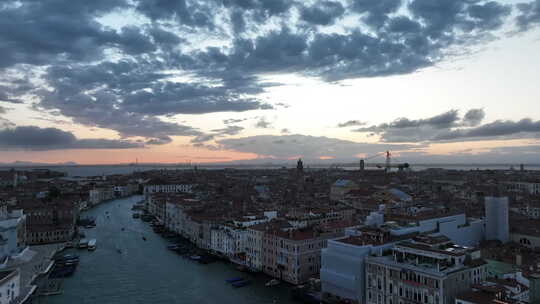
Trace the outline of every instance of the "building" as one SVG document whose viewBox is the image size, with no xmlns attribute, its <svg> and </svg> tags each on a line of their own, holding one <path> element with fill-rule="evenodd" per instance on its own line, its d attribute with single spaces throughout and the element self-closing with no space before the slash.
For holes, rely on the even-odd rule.
<svg viewBox="0 0 540 304">
<path fill-rule="evenodd" d="M 21 209 L 9 211 L 6 204 L 0 204 L 0 260 L 4 260 L 5 257 L 14 255 L 20 253 L 26 246 L 26 217 Z"/>
<path fill-rule="evenodd" d="M 292 284 L 301 284 L 307 282 L 309 278 L 319 275 L 321 264 L 321 249 L 326 248 L 328 239 L 338 238 L 343 236 L 343 230 L 339 231 L 325 231 L 317 227 L 305 227 L 307 228 L 282 230 L 275 229 L 266 232 L 263 237 L 263 271 L 269 275 Z"/>
<path fill-rule="evenodd" d="M 508 214 L 509 210 L 507 197 L 485 197 L 484 208 L 485 206 L 485 212 L 486 240 L 498 240 L 504 243 L 509 242 L 509 219 Z"/>
<path fill-rule="evenodd" d="M 486 276 L 486 264 L 480 257 L 480 250 L 455 245 L 446 237 L 417 236 L 413 240 L 398 243 L 389 251 L 380 256 L 369 256 L 366 260 L 366 304 L 396 304 L 413 302 L 431 304 L 453 304 L 457 295 L 470 289 L 471 285 L 483 282 Z"/>
<path fill-rule="evenodd" d="M 193 184 L 169 182 L 157 180 L 153 180 L 148 182 L 143 188 L 143 192 L 145 195 L 155 193 L 192 193 L 194 185 Z"/>
<path fill-rule="evenodd" d="M 383 252 L 393 247 L 395 243 L 411 238 L 417 234 L 398 236 L 391 235 L 389 230 L 385 229 L 368 227 L 363 227 L 358 229 L 360 231 L 359 235 L 349 236 L 342 238 L 333 240 L 329 240 L 327 248 L 322 249 L 321 258 L 321 265 L 320 276 L 323 295 L 323 299 L 329 302 L 334 301 L 348 300 L 354 303 L 362 303 L 365 298 L 365 258 L 370 255 L 382 255 Z"/>
<path fill-rule="evenodd" d="M 465 214 L 461 213 L 417 213 L 412 215 L 398 214 L 385 215 L 390 231 L 394 235 L 402 235 L 416 232 L 421 233 L 427 233 L 437 235 L 442 235 L 447 237 L 453 242 L 459 245 L 468 246 L 476 246 L 485 238 L 484 219 L 467 218 Z"/>
<path fill-rule="evenodd" d="M 472 290 L 464 292 L 456 296 L 455 304 L 519 304 L 529 303 L 529 292 L 527 287 L 515 281 L 509 280 L 488 279 L 481 284 L 476 284 L 472 286 Z"/>
<path fill-rule="evenodd" d="M 10 270 L 6 271 L 0 271 L 0 304 L 8 304 L 13 303 L 19 297 L 21 288 L 20 283 L 20 274 L 19 270 Z"/>
<path fill-rule="evenodd" d="M 117 197 L 115 195 L 114 187 L 98 187 L 100 188 L 96 188 L 89 190 L 88 207 L 94 206 L 105 201 L 111 200 Z"/>
<path fill-rule="evenodd" d="M 22 208 L 26 217 L 26 240 L 27 244 L 32 245 L 63 242 L 70 241 L 73 237 L 76 231 L 76 221 L 78 217 L 79 207 L 79 201 L 75 199 L 66 198 L 64 199 L 56 199 L 50 202 L 33 199 L 27 200 L 22 200 L 17 202 L 18 208 Z"/>
<path fill-rule="evenodd" d="M 507 191 L 516 192 L 521 192 L 534 195 L 540 195 L 540 182 L 538 181 L 505 181 L 507 182 L 502 182 L 502 183 L 505 187 Z"/>
<path fill-rule="evenodd" d="M 245 228 L 229 224 L 221 224 L 211 230 L 211 250 L 229 258 L 229 259 L 236 260 L 241 259 L 245 256 L 247 232 Z"/>
</svg>

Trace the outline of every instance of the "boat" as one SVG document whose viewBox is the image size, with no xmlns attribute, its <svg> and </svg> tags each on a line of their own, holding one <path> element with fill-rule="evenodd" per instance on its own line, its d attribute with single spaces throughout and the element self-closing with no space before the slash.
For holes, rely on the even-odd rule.
<svg viewBox="0 0 540 304">
<path fill-rule="evenodd" d="M 78 244 L 78 248 L 83 249 L 83 248 L 87 248 L 88 246 L 88 240 L 85 238 L 82 239 L 81 238 Z"/>
<path fill-rule="evenodd" d="M 85 228 L 87 229 L 91 229 L 95 227 L 95 225 L 86 225 Z"/>
<path fill-rule="evenodd" d="M 238 288 L 243 287 L 252 283 L 250 280 L 242 280 L 240 281 L 239 281 L 231 283 L 232 286 L 236 288 Z"/>
<path fill-rule="evenodd" d="M 244 278 L 240 277 L 236 277 L 234 278 L 226 279 L 225 282 L 228 283 L 232 283 L 244 280 Z"/>
<path fill-rule="evenodd" d="M 179 246 L 177 245 L 169 245 L 168 244 L 167 249 L 174 251 L 178 250 L 179 248 Z"/>
<path fill-rule="evenodd" d="M 66 242 L 65 247 L 66 248 L 74 248 L 74 246 L 73 242 Z"/>
<path fill-rule="evenodd" d="M 94 251 L 96 248 L 96 244 L 97 240 L 95 239 L 91 239 L 88 243 L 88 250 L 90 251 Z"/>
<path fill-rule="evenodd" d="M 275 286 L 280 284 L 280 281 L 276 279 L 273 279 L 269 281 L 265 284 L 266 287 L 270 287 Z"/>
<path fill-rule="evenodd" d="M 197 261 L 201 259 L 202 258 L 198 255 L 193 255 L 189 257 L 191 260 Z"/>
<path fill-rule="evenodd" d="M 147 240 L 143 235 L 142 237 L 143 241 L 146 241 Z"/>
</svg>

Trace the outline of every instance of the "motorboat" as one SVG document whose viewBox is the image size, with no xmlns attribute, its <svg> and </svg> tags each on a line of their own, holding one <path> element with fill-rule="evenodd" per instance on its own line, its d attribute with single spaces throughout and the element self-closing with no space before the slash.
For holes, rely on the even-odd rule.
<svg viewBox="0 0 540 304">
<path fill-rule="evenodd" d="M 280 281 L 276 279 L 273 279 L 269 281 L 265 284 L 266 287 L 270 287 L 275 286 L 280 284 Z"/>
<path fill-rule="evenodd" d="M 85 238 L 81 239 L 80 239 L 78 244 L 78 248 L 83 249 L 88 247 L 88 245 L 89 241 Z"/>
<path fill-rule="evenodd" d="M 226 283 L 232 283 L 244 280 L 244 278 L 240 277 L 233 277 L 235 278 L 230 278 L 225 280 Z"/>
<path fill-rule="evenodd" d="M 231 283 L 232 286 L 236 288 L 238 288 L 243 287 L 252 283 L 250 280 L 242 280 L 240 281 L 239 281 Z"/>
<path fill-rule="evenodd" d="M 88 250 L 90 251 L 94 251 L 96 248 L 96 244 L 97 240 L 95 239 L 91 239 L 88 243 Z"/>
</svg>

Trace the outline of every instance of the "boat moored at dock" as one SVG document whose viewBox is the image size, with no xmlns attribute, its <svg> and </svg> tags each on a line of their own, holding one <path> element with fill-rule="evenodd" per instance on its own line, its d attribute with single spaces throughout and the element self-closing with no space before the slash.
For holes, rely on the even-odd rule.
<svg viewBox="0 0 540 304">
<path fill-rule="evenodd" d="M 84 249 L 88 247 L 88 239 L 84 238 L 83 238 L 79 240 L 78 247 L 80 249 Z"/>
<path fill-rule="evenodd" d="M 96 248 L 96 244 L 97 240 L 95 239 L 91 239 L 88 243 L 88 245 L 87 246 L 89 251 L 94 251 Z"/>
</svg>

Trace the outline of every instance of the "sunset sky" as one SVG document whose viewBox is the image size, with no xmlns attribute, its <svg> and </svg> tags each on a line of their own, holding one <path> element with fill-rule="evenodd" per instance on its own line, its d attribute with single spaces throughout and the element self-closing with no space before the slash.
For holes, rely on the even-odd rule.
<svg viewBox="0 0 540 304">
<path fill-rule="evenodd" d="M 401 161 L 428 163 L 540 163 L 540 1 L 418 0 L 356 0 L 304 1 L 282 0 L 102 0 L 84 1 L 62 0 L 5 0 L 0 3 L 0 163 L 19 161 L 52 163 L 72 161 L 83 164 L 146 162 L 224 162 L 241 160 L 246 162 L 291 161 L 300 157 L 312 162 L 333 162 L 352 161 L 389 150 Z"/>
</svg>

